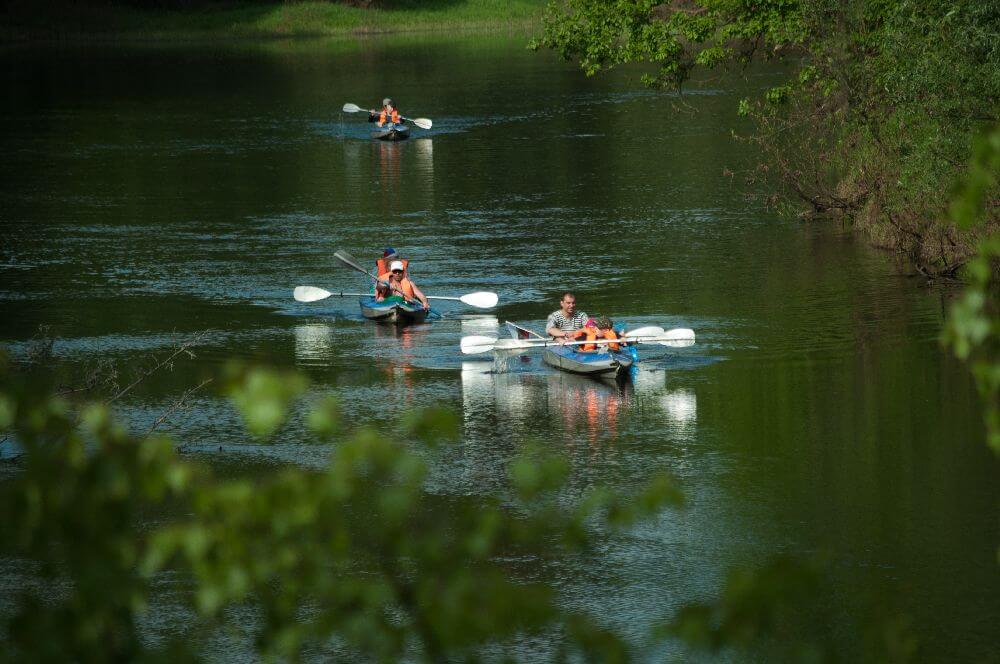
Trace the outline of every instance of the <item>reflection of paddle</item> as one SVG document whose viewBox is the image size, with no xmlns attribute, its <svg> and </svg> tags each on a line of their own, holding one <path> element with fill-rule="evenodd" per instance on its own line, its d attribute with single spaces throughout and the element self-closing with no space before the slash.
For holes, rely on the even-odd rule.
<svg viewBox="0 0 1000 664">
<path fill-rule="evenodd" d="M 372 293 L 331 292 L 321 288 L 309 286 L 299 286 L 294 289 L 293 296 L 298 302 L 313 302 L 333 296 L 342 297 L 351 296 L 368 297 Z M 495 293 L 487 292 L 474 292 L 459 297 L 443 296 L 425 296 L 429 299 L 460 301 L 468 305 L 479 308 L 493 308 L 497 303 L 498 297 Z"/>
<path fill-rule="evenodd" d="M 638 343 L 654 343 L 667 346 L 682 347 L 695 344 L 695 332 L 686 328 L 677 328 L 666 331 L 659 327 L 649 326 L 630 331 L 620 339 L 614 340 L 602 339 L 567 342 L 545 339 L 502 339 L 486 336 L 464 336 L 461 341 L 461 349 L 464 354 L 476 354 L 499 350 L 525 349 L 564 345 L 571 346 L 589 344 L 602 344 L 619 343 L 623 341 Z"/>
<path fill-rule="evenodd" d="M 400 120 L 411 122 L 415 125 L 423 129 L 431 129 L 433 123 L 431 119 L 421 118 L 412 119 L 400 116 Z M 364 111 L 366 110 L 352 103 L 346 103 L 342 109 L 344 112 L 353 113 Z"/>
</svg>

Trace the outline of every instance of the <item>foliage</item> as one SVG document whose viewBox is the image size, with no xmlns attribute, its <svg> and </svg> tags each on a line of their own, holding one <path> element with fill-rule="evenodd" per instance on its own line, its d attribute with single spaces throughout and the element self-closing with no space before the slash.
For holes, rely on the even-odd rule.
<svg viewBox="0 0 1000 664">
<path fill-rule="evenodd" d="M 538 563 L 569 555 L 586 555 L 599 527 L 623 529 L 681 499 L 668 477 L 656 477 L 643 493 L 631 499 L 599 489 L 568 508 L 558 498 L 568 471 L 565 460 L 529 446 L 510 464 L 510 494 L 505 500 L 438 497 L 425 491 L 426 456 L 458 430 L 450 412 L 434 408 L 405 422 L 416 450 L 367 428 L 343 432 L 333 400 L 322 399 L 307 419 L 319 439 L 333 445 L 331 461 L 321 473 L 289 468 L 261 481 L 244 478 L 223 481 L 177 457 L 167 438 L 134 438 L 111 419 L 105 406 L 85 406 L 78 413 L 47 385 L 35 386 L 3 360 L 0 370 L 0 431 L 12 432 L 25 450 L 22 472 L 4 484 L 0 504 L 0 554 L 36 562 L 46 589 L 23 589 L 0 650 L 0 657 L 28 657 L 43 661 L 148 659 L 168 656 L 142 643 L 137 624 L 150 595 L 150 579 L 167 570 L 182 571 L 193 580 L 192 604 L 206 626 L 226 621 L 227 608 L 249 603 L 257 608 L 256 647 L 262 655 L 297 660 L 306 648 L 329 647 L 332 638 L 341 650 L 382 660 L 471 657 L 487 644 L 495 649 L 520 634 L 563 631 L 565 653 L 614 661 L 628 658 L 622 637 L 597 626 L 590 617 L 561 608 L 551 587 L 529 580 L 523 561 Z M 257 368 L 231 367 L 223 386 L 260 435 L 274 431 L 304 381 Z M 178 513 L 189 515 L 139 530 L 150 514 Z M 173 644 L 171 657 L 195 655 L 197 643 Z"/>
<path fill-rule="evenodd" d="M 997 303 L 997 265 L 1000 260 L 1000 233 L 993 231 L 980 242 L 978 252 L 966 267 L 968 283 L 963 294 L 952 306 L 943 338 L 959 358 L 970 362 L 979 390 L 986 404 L 985 416 L 990 446 L 1000 455 L 1000 310 Z M 982 225 L 986 217 L 989 192 L 995 190 L 1000 172 L 1000 124 L 977 140 L 967 174 L 957 185 L 951 206 L 951 215 L 956 224 L 966 228 Z"/>
<path fill-rule="evenodd" d="M 681 85 L 688 80 L 695 66 L 711 68 L 734 59 L 747 61 L 758 47 L 799 43 L 804 39 L 804 27 L 799 3 L 794 0 L 765 0 L 761 2 L 746 0 L 701 0 L 697 2 L 663 4 L 654 0 L 564 0 L 550 2 L 543 17 L 544 35 L 531 44 L 536 48 L 543 46 L 554 49 L 565 58 L 579 58 L 581 67 L 590 75 L 629 62 L 654 62 L 658 68 L 655 75 L 645 79 L 650 85 Z M 748 40 L 738 49 L 733 46 L 734 40 Z"/>
<path fill-rule="evenodd" d="M 553 0 L 545 11 L 543 36 L 533 44 L 552 48 L 566 58 L 577 58 L 588 75 L 627 62 L 654 63 L 656 73 L 643 78 L 649 84 L 681 87 L 698 70 L 792 55 L 790 80 L 766 91 L 759 99 L 741 101 L 739 111 L 755 120 L 756 130 L 749 138 L 766 156 L 757 173 L 748 174 L 748 183 L 755 184 L 761 176 L 777 176 L 789 195 L 806 202 L 813 212 L 846 214 L 878 244 L 906 253 L 918 271 L 929 276 L 953 274 L 974 250 L 977 233 L 959 233 L 946 215 L 946 202 L 940 194 L 963 169 L 973 135 L 982 123 L 995 119 L 1000 94 L 1000 1 L 938 0 L 917 3 L 909 0 L 679 0 L 662 6 L 649 0 Z M 996 205 L 988 205 L 987 227 L 997 224 Z M 997 201 L 995 186 L 988 198 Z"/>
<path fill-rule="evenodd" d="M 134 439 L 112 420 L 105 405 L 93 405 L 82 410 L 82 430 L 68 402 L 47 389 L 38 389 L 10 370 L 6 358 L 0 355 L 0 431 L 14 430 L 24 450 L 23 471 L 0 496 L 0 550 L 4 555 L 22 557 L 37 563 L 47 587 L 43 593 L 22 592 L 16 613 L 10 621 L 0 654 L 30 653 L 35 661 L 92 661 L 136 659 L 144 650 L 138 638 L 135 616 L 146 602 L 148 583 L 135 569 L 147 551 L 136 529 L 142 510 L 186 489 L 192 470 L 176 462 L 171 444 L 165 438 Z"/>
<path fill-rule="evenodd" d="M 363 0 L 355 3 L 314 0 L 288 1 L 231 2 L 171 0 L 164 2 L 137 0 L 133 3 L 107 2 L 0 0 L 0 39 L 108 38 L 171 40 L 354 35 L 361 33 L 389 33 L 406 31 L 437 32 L 456 29 L 490 31 L 527 30 L 537 23 L 545 0 L 399 0 L 367 6 Z"/>
</svg>

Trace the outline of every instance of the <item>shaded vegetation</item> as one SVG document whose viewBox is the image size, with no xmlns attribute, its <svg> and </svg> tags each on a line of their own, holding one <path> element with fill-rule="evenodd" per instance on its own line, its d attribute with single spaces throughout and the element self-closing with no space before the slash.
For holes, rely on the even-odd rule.
<svg viewBox="0 0 1000 664">
<path fill-rule="evenodd" d="M 236 2 L 150 1 L 91 3 L 56 3 L 9 0 L 0 6 L 0 39 L 187 39 L 262 38 L 308 36 L 336 36 L 408 31 L 473 30 L 525 30 L 537 24 L 543 5 L 543 0 L 402 0 L 374 3 L 345 3 L 314 0 L 299 2 Z"/>
<path fill-rule="evenodd" d="M 984 192 L 984 222 L 976 229 L 958 229 L 948 216 L 946 190 L 964 169 L 975 133 L 995 119 L 1000 93 L 1000 1 L 960 1 L 852 0 L 838 3 L 827 0 L 692 0 L 661 5 L 651 0 L 554 0 L 546 9 L 544 35 L 535 43 L 576 59 L 589 75 L 629 62 L 651 62 L 656 70 L 643 78 L 651 85 L 681 87 L 698 70 L 745 64 L 755 59 L 787 58 L 794 66 L 790 80 L 740 104 L 740 112 L 753 118 L 757 129 L 746 139 L 758 145 L 764 158 L 756 172 L 746 173 L 748 183 L 778 180 L 788 200 L 805 201 L 807 213 L 842 215 L 879 245 L 906 254 L 917 271 L 928 276 L 951 276 L 973 253 L 983 230 L 997 226 L 1000 195 L 995 185 Z"/>
</svg>

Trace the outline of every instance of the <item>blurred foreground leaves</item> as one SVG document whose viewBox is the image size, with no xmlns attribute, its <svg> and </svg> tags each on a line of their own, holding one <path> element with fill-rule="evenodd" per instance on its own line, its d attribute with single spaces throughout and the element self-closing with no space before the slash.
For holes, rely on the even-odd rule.
<svg viewBox="0 0 1000 664">
<path fill-rule="evenodd" d="M 1000 310 L 997 303 L 998 282 L 996 276 L 1000 271 L 1000 232 L 990 232 L 980 241 L 977 253 L 966 266 L 967 285 L 962 295 L 952 306 L 943 337 L 959 358 L 969 363 L 986 406 L 985 413 L 989 446 L 1000 455 Z M 1000 183 L 1000 124 L 977 138 L 966 174 L 956 184 L 950 209 L 952 218 L 961 228 L 987 227 L 989 195 Z"/>
<path fill-rule="evenodd" d="M 568 507 L 558 498 L 569 472 L 565 460 L 528 445 L 510 464 L 511 495 L 500 498 L 440 496 L 426 491 L 427 465 L 419 452 L 457 437 L 458 424 L 452 412 L 434 408 L 404 419 L 405 443 L 363 426 L 343 436 L 336 402 L 322 398 L 305 419 L 319 439 L 333 443 L 330 463 L 319 472 L 290 467 L 264 479 L 220 479 L 177 456 L 168 438 L 136 438 L 113 420 L 105 406 L 73 405 L 15 371 L 5 359 L 0 360 L 0 423 L 22 448 L 21 471 L 0 487 L 0 556 L 35 562 L 43 586 L 28 585 L 21 592 L 0 648 L 1 657 L 42 661 L 104 661 L 196 656 L 196 641 L 153 648 L 141 640 L 139 624 L 155 576 L 169 570 L 191 580 L 190 602 L 200 625 L 218 626 L 229 620 L 227 608 L 248 605 L 256 606 L 255 649 L 265 657 L 294 660 L 310 649 L 329 647 L 378 660 L 472 658 L 486 645 L 502 651 L 514 636 L 536 633 L 558 634 L 562 655 L 623 661 L 628 652 L 621 636 L 596 625 L 591 617 L 561 607 L 552 587 L 534 579 L 538 567 L 566 556 L 586 555 L 600 529 L 626 527 L 681 499 L 668 477 L 658 477 L 636 500 L 598 489 Z M 233 365 L 221 382 L 254 436 L 269 437 L 283 424 L 292 403 L 308 386 L 300 375 Z"/>
<path fill-rule="evenodd" d="M 73 404 L 13 369 L 0 353 L 0 435 L 13 436 L 24 451 L 20 471 L 0 485 L 0 557 L 28 562 L 36 582 L 24 583 L 0 638 L 0 659 L 53 662 L 187 660 L 200 657 L 200 635 L 226 628 L 252 634 L 255 653 L 267 659 L 294 660 L 319 653 L 385 661 L 514 658 L 519 638 L 543 635 L 554 660 L 622 662 L 636 657 L 624 637 L 595 617 L 565 607 L 545 570 L 564 565 L 567 557 L 596 555 L 609 533 L 624 533 L 683 501 L 671 477 L 655 474 L 634 497 L 597 487 L 568 502 L 565 489 L 570 470 L 565 458 L 537 445 L 525 445 L 508 465 L 509 490 L 502 496 L 455 497 L 428 492 L 426 456 L 458 436 L 455 413 L 435 407 L 403 418 L 403 441 L 364 426 L 345 434 L 335 399 L 319 398 L 306 418 L 314 433 L 333 447 L 329 464 L 319 472 L 290 467 L 265 478 L 219 479 L 203 468 L 178 458 L 169 438 L 131 436 L 102 405 Z M 824 632 L 825 567 L 813 561 L 778 558 L 757 569 L 733 571 L 717 599 L 685 608 L 648 639 L 652 648 L 666 640 L 713 655 L 736 652 L 791 661 L 834 661 L 844 650 Z M 300 375 L 233 365 L 221 383 L 256 436 L 269 436 L 284 422 L 292 402 L 309 387 Z M 174 641 L 151 646 L 141 627 L 156 578 L 181 578 L 191 618 Z M 892 612 L 866 626 L 865 661 L 908 661 L 917 651 L 907 620 Z"/>
</svg>

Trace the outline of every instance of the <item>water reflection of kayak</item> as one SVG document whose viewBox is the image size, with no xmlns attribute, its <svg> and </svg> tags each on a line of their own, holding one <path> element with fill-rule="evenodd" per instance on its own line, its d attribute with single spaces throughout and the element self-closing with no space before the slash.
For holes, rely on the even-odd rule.
<svg viewBox="0 0 1000 664">
<path fill-rule="evenodd" d="M 409 126 L 405 125 L 396 125 L 389 128 L 381 128 L 370 132 L 372 138 L 387 141 L 398 141 L 407 139 L 409 136 Z"/>
<path fill-rule="evenodd" d="M 551 366 L 572 373 L 597 376 L 608 375 L 620 376 L 625 374 L 635 361 L 632 354 L 627 350 L 604 352 L 581 352 L 572 347 L 556 346 L 547 346 L 544 353 L 544 361 Z"/>
<path fill-rule="evenodd" d="M 422 322 L 427 318 L 429 311 L 425 309 L 418 303 L 411 303 L 398 296 L 391 296 L 380 301 L 372 297 L 360 298 L 360 303 L 362 314 L 365 318 L 378 322 L 403 324 L 418 323 Z"/>
</svg>

